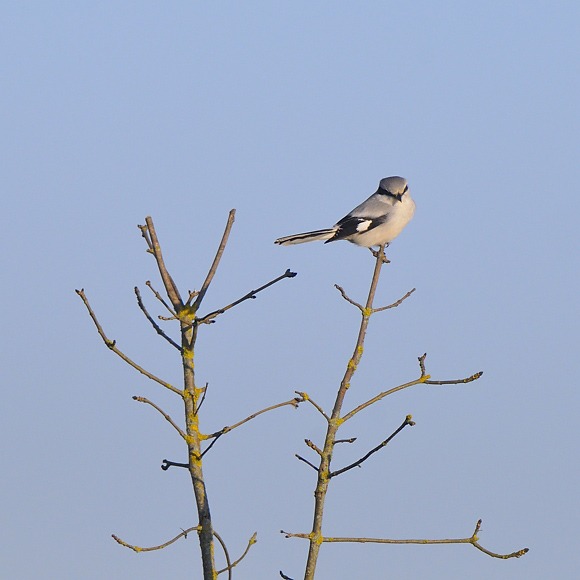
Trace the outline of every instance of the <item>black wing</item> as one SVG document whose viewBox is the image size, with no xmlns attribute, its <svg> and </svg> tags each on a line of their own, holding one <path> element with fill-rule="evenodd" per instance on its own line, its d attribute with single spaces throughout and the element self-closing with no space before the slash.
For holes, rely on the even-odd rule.
<svg viewBox="0 0 580 580">
<path fill-rule="evenodd" d="M 376 218 L 354 217 L 349 214 L 337 222 L 338 229 L 333 237 L 325 242 L 326 243 L 343 239 L 347 239 L 354 235 L 354 234 L 367 232 L 385 223 L 389 218 L 388 214 Z"/>
</svg>

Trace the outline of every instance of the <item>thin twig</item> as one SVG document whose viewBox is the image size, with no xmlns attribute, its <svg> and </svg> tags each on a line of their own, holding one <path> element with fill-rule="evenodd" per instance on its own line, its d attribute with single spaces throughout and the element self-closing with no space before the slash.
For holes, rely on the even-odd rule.
<svg viewBox="0 0 580 580">
<path fill-rule="evenodd" d="M 186 538 L 189 533 L 193 531 L 199 531 L 202 527 L 198 525 L 184 530 L 179 534 L 165 543 L 156 546 L 148 547 L 141 547 L 129 544 L 114 534 L 112 534 L 112 538 L 119 544 L 132 550 L 137 553 L 154 551 L 164 549 L 175 542 L 182 537 Z M 240 563 L 247 554 L 251 546 L 257 542 L 257 533 L 254 533 L 250 539 L 246 548 L 242 555 L 237 560 L 232 563 L 229 556 L 226 545 L 217 532 L 213 531 L 213 535 L 217 538 L 223 549 L 227 563 L 227 567 L 217 572 L 218 575 L 226 571 L 230 572 L 228 577 L 231 578 L 231 570 Z"/>
<path fill-rule="evenodd" d="M 397 307 L 401 304 L 414 293 L 416 289 L 414 287 L 413 289 L 409 291 L 401 298 L 393 303 L 389 305 L 377 308 L 373 308 L 373 313 L 375 313 L 387 310 L 392 308 Z"/>
<path fill-rule="evenodd" d="M 353 443 L 358 439 L 355 437 L 347 439 L 339 439 L 335 440 L 334 444 L 345 443 Z"/>
<path fill-rule="evenodd" d="M 256 412 L 252 414 L 244 419 L 230 426 L 225 426 L 220 430 L 212 434 L 207 436 L 208 439 L 218 437 L 229 432 L 238 427 L 262 414 L 267 412 L 284 406 L 291 405 L 296 409 L 300 403 L 304 401 L 301 397 L 297 397 L 281 403 L 276 404 Z"/>
<path fill-rule="evenodd" d="M 418 544 L 422 545 L 445 544 L 470 544 L 479 550 L 492 557 L 502 559 L 518 558 L 527 553 L 530 549 L 526 548 L 507 554 L 499 554 L 488 550 L 479 544 L 477 535 L 481 526 L 481 518 L 477 523 L 473 535 L 467 538 L 451 539 L 397 539 L 375 538 L 357 537 L 359 538 L 337 537 L 319 537 L 318 541 L 328 543 L 371 543 L 394 544 Z M 310 539 L 310 534 L 300 533 L 292 533 L 281 530 L 281 532 L 287 538 L 293 538 Z"/>
<path fill-rule="evenodd" d="M 462 379 L 440 381 L 428 380 L 422 381 L 426 384 L 431 385 L 440 385 L 463 384 L 472 382 L 478 379 L 483 375 L 483 371 L 480 371 L 470 376 Z"/>
<path fill-rule="evenodd" d="M 145 240 L 147 244 L 149 253 L 153 253 L 153 247 L 149 233 L 146 225 L 138 225 L 139 230 L 140 229 L 142 236 Z"/>
<path fill-rule="evenodd" d="M 428 353 L 424 353 L 424 354 L 418 357 L 418 360 L 421 372 L 421 377 L 424 377 L 426 374 L 425 360 Z"/>
<path fill-rule="evenodd" d="M 175 423 L 171 417 L 158 406 L 146 398 L 138 396 L 132 396 L 133 400 L 147 404 L 151 406 L 159 412 L 174 428 L 185 441 L 186 435 L 184 431 Z"/>
<path fill-rule="evenodd" d="M 305 444 L 314 451 L 320 456 L 322 456 L 322 450 L 317 446 L 309 439 L 305 439 Z"/>
<path fill-rule="evenodd" d="M 181 347 L 163 331 L 160 327 L 150 315 L 143 303 L 141 295 L 139 290 L 137 286 L 134 289 L 136 296 L 138 304 L 143 313 L 147 319 L 151 324 L 157 333 L 170 343 L 174 347 L 181 352 Z"/>
<path fill-rule="evenodd" d="M 255 290 L 252 290 L 239 299 L 224 307 L 210 313 L 205 316 L 198 319 L 198 324 L 213 322 L 213 319 L 241 303 L 249 299 L 255 299 L 257 294 L 276 283 L 286 278 L 294 278 L 297 274 L 287 269 L 286 272 Z"/>
<path fill-rule="evenodd" d="M 279 573 L 282 579 L 285 580 L 292 580 L 294 579 L 284 574 L 283 571 L 279 571 Z"/>
<path fill-rule="evenodd" d="M 182 397 L 182 392 L 172 385 L 149 372 L 136 363 L 116 347 L 116 343 L 114 340 L 110 340 L 106 335 L 89 303 L 88 299 L 85 294 L 83 289 L 75 291 L 83 301 L 96 327 L 99 334 L 107 347 L 116 354 L 129 365 L 148 378 L 161 385 Z"/>
<path fill-rule="evenodd" d="M 328 416 L 324 411 L 321 406 L 316 403 L 306 392 L 296 391 L 294 392 L 299 395 L 303 401 L 309 402 L 312 406 L 314 406 L 317 411 L 328 421 L 330 420 Z"/>
<path fill-rule="evenodd" d="M 226 561 L 227 567 L 221 571 L 228 571 L 228 578 L 231 580 L 232 576 L 232 565 L 228 550 L 226 545 L 224 541 L 218 533 L 214 529 L 213 533 L 214 537 L 216 537 L 221 546 L 223 550 Z M 216 573 L 219 575 L 219 571 Z"/>
<path fill-rule="evenodd" d="M 202 405 L 205 400 L 208 389 L 209 384 L 207 381 L 203 390 L 203 391 L 201 399 L 194 411 L 194 414 L 197 415 Z"/>
<path fill-rule="evenodd" d="M 152 217 L 148 216 L 145 219 L 151 240 L 153 254 L 157 263 L 158 269 L 162 279 L 168 296 L 176 312 L 180 310 L 183 305 L 183 303 L 177 287 L 166 267 L 159 242 L 153 222 Z"/>
<path fill-rule="evenodd" d="M 199 292 L 197 293 L 195 303 L 193 303 L 193 310 L 197 311 L 201 304 L 217 270 L 220 261 L 225 249 L 235 218 L 236 209 L 230 210 L 224 232 L 217 251 L 211 266 Z M 187 305 L 191 305 L 192 294 L 190 294 Z"/>
<path fill-rule="evenodd" d="M 348 302 L 356 307 L 362 312 L 365 308 L 360 304 L 353 300 L 347 295 L 345 291 L 340 285 L 336 284 L 334 286 L 341 294 L 344 299 Z"/>
<path fill-rule="evenodd" d="M 166 471 L 172 466 L 184 468 L 189 468 L 189 464 L 187 463 L 183 463 L 175 462 L 165 459 L 163 459 L 161 467 L 162 470 Z"/>
<path fill-rule="evenodd" d="M 254 545 L 257 541 L 257 532 L 255 532 L 249 540 L 245 550 L 239 558 L 235 561 L 227 568 L 221 569 L 223 570 L 218 571 L 218 574 L 221 574 L 229 568 L 230 570 L 237 566 L 245 557 L 249 551 L 252 545 Z"/>
<path fill-rule="evenodd" d="M 182 537 L 186 538 L 189 533 L 193 531 L 199 531 L 200 526 L 195 526 L 183 531 L 179 534 L 173 538 L 166 542 L 157 546 L 147 547 L 141 547 L 129 544 L 117 536 L 113 534 L 112 536 L 115 541 L 121 545 L 130 549 L 138 553 L 142 552 L 146 552 L 158 550 L 163 549 L 176 541 Z"/>
<path fill-rule="evenodd" d="M 428 353 L 425 353 L 418 358 L 419 366 L 420 366 L 422 382 L 426 384 L 437 385 L 464 384 L 474 381 L 478 379 L 483 375 L 483 371 L 480 371 L 468 377 L 460 379 L 449 380 L 439 381 L 430 380 L 430 375 L 426 375 L 426 371 L 425 360 Z"/>
<path fill-rule="evenodd" d="M 223 434 L 224 433 L 221 433 L 216 436 L 213 439 L 206 449 L 202 452 L 199 458 L 199 459 L 203 458 L 206 454 L 213 446 L 217 441 Z"/>
<path fill-rule="evenodd" d="M 177 315 L 175 311 L 172 308 L 164 299 L 159 292 L 154 289 L 150 281 L 146 281 L 145 284 L 151 291 L 155 297 L 159 300 L 172 316 L 169 318 L 159 316 L 160 319 L 167 320 L 171 320 L 176 319 Z"/>
<path fill-rule="evenodd" d="M 383 448 L 401 431 L 408 425 L 413 427 L 415 424 L 411 415 L 407 415 L 403 423 L 386 439 L 358 460 L 347 466 L 338 470 L 329 473 L 329 479 L 352 469 L 355 467 L 360 467 L 362 463 L 372 456 L 375 453 Z"/>
<path fill-rule="evenodd" d="M 319 472 L 319 468 L 309 461 L 301 456 L 297 454 L 295 454 L 295 457 L 299 460 L 305 463 L 311 467 L 316 471 Z"/>
<path fill-rule="evenodd" d="M 415 380 L 405 383 L 393 388 L 386 391 L 380 393 L 374 397 L 363 403 L 352 410 L 346 414 L 342 417 L 342 421 L 344 422 L 352 418 L 354 415 L 373 404 L 381 400 L 387 396 L 404 389 L 425 382 L 420 378 Z"/>
<path fill-rule="evenodd" d="M 481 377 L 484 372 L 479 372 L 469 377 L 460 379 L 444 381 L 434 381 L 430 380 L 430 375 L 425 374 L 425 367 L 424 362 L 426 354 L 419 358 L 419 362 L 421 370 L 421 376 L 417 379 L 380 393 L 371 399 L 360 405 L 346 414 L 342 418 L 343 421 L 347 421 L 359 412 L 371 405 L 394 393 L 412 386 L 420 384 L 439 385 L 464 384 L 475 381 Z"/>
</svg>

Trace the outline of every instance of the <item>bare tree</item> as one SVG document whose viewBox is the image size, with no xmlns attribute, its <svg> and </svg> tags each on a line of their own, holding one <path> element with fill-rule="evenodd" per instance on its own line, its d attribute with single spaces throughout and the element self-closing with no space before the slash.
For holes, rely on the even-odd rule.
<svg viewBox="0 0 580 580">
<path fill-rule="evenodd" d="M 252 535 L 243 554 L 237 560 L 232 561 L 224 541 L 213 528 L 208 495 L 203 472 L 203 458 L 219 438 L 263 413 L 285 406 L 297 407 L 303 399 L 299 396 L 258 411 L 232 425 L 210 434 L 204 434 L 200 431 L 199 414 L 209 385 L 199 386 L 196 382 L 194 364 L 195 347 L 199 329 L 204 325 L 213 323 L 217 317 L 245 301 L 256 298 L 257 294 L 282 280 L 297 275 L 289 270 L 220 309 L 200 315 L 199 310 L 216 272 L 225 249 L 235 217 L 235 210 L 231 210 L 218 250 L 199 291 L 191 291 L 184 300 L 166 266 L 157 234 L 151 217 L 147 217 L 145 224 L 139 227 L 147 246 L 147 250 L 155 259 L 167 299 L 155 290 L 150 281 L 145 283 L 170 316 L 158 316 L 161 321 L 175 321 L 179 326 L 180 339 L 176 341 L 165 332 L 145 307 L 139 288 L 135 288 L 136 299 L 139 307 L 155 331 L 172 347 L 178 350 L 181 356 L 183 375 L 183 386 L 179 388 L 158 377 L 135 362 L 118 347 L 115 340 L 108 339 L 83 289 L 76 291 L 84 303 L 100 336 L 108 348 L 140 373 L 171 392 L 182 400 L 184 412 L 183 427 L 155 403 L 144 397 L 132 397 L 137 401 L 151 406 L 165 418 L 183 441 L 187 449 L 188 463 L 182 463 L 164 460 L 161 468 L 180 467 L 189 469 L 197 508 L 198 523 L 158 546 L 141 547 L 127 543 L 116 535 L 112 536 L 118 543 L 137 552 L 163 549 L 193 531 L 197 532 L 200 545 L 204 580 L 214 580 L 219 574 L 227 572 L 230 579 L 233 569 L 245 556 L 250 548 L 256 541 L 256 533 Z M 214 555 L 214 537 L 223 549 L 226 565 L 221 569 L 217 568 Z"/>
<path fill-rule="evenodd" d="M 326 422 L 326 434 L 321 448 L 309 440 L 305 440 L 306 445 L 318 456 L 314 463 L 299 455 L 295 456 L 307 464 L 317 472 L 317 481 L 314 493 L 314 511 L 312 528 L 309 533 L 300 533 L 282 532 L 287 537 L 306 539 L 310 543 L 304 578 L 308 580 L 314 579 L 318 557 L 322 544 L 330 542 L 400 544 L 470 544 L 491 557 L 505 559 L 518 558 L 528 552 L 526 548 L 507 554 L 499 554 L 489 551 L 478 543 L 478 534 L 482 520 L 477 521 L 473 534 L 469 537 L 457 539 L 396 539 L 355 537 L 324 537 L 322 529 L 325 501 L 329 485 L 334 478 L 360 466 L 372 456 L 385 447 L 406 427 L 415 425 L 411 415 L 406 416 L 400 426 L 395 429 L 393 433 L 353 463 L 337 469 L 331 469 L 332 456 L 336 445 L 342 443 L 353 443 L 356 439 L 338 439 L 338 432 L 341 426 L 357 414 L 370 406 L 399 391 L 418 384 L 435 385 L 446 385 L 472 382 L 480 378 L 483 373 L 478 372 L 466 378 L 450 380 L 432 380 L 426 372 L 425 365 L 426 353 L 418 358 L 420 373 L 417 378 L 379 393 L 346 413 L 342 412 L 344 401 L 354 375 L 363 355 L 365 338 L 369 322 L 372 315 L 398 306 L 410 296 L 415 289 L 408 292 L 400 299 L 390 305 L 374 308 L 374 300 L 382 266 L 389 262 L 385 256 L 383 245 L 377 252 L 371 251 L 376 259 L 369 292 L 364 306 L 351 299 L 342 287 L 335 285 L 343 298 L 360 311 L 361 320 L 353 353 L 346 366 L 345 372 L 338 389 L 336 399 L 330 415 L 305 392 L 296 392 L 300 397 L 311 404 Z M 290 580 L 281 570 L 281 577 Z"/>
<path fill-rule="evenodd" d="M 507 554 L 494 553 L 480 545 L 478 535 L 482 523 L 479 519 L 471 536 L 454 539 L 397 539 L 358 537 L 329 537 L 323 535 L 323 522 L 326 496 L 330 484 L 334 478 L 360 466 L 385 447 L 407 427 L 415 425 L 411 415 L 407 415 L 399 426 L 389 435 L 355 461 L 343 467 L 332 469 L 332 457 L 336 444 L 352 444 L 356 440 L 338 438 L 340 427 L 360 412 L 397 392 L 416 385 L 445 385 L 469 383 L 480 378 L 482 373 L 478 372 L 466 378 L 447 380 L 432 380 L 425 367 L 426 353 L 418 357 L 419 377 L 381 392 L 343 413 L 345 398 L 363 354 L 366 334 L 371 316 L 400 305 L 414 293 L 413 289 L 388 306 L 374 307 L 374 301 L 382 266 L 388 262 L 382 247 L 372 253 L 376 259 L 366 303 L 362 305 L 351 298 L 342 287 L 335 285 L 342 297 L 360 311 L 361 319 L 353 353 L 349 359 L 331 412 L 327 413 L 308 393 L 296 391 L 296 397 L 267 407 L 213 433 L 205 434 L 200 431 L 199 415 L 209 385 L 198 386 L 194 369 L 195 347 L 199 329 L 234 307 L 250 299 L 256 298 L 257 294 L 282 280 L 297 275 L 289 270 L 221 308 L 204 314 L 198 313 L 220 263 L 234 222 L 235 210 L 231 210 L 217 252 L 199 291 L 190 291 L 184 300 L 166 266 L 152 218 L 147 217 L 145 225 L 139 226 L 149 253 L 154 257 L 167 299 L 147 280 L 146 285 L 168 314 L 154 318 L 147 310 L 138 287 L 134 289 L 138 306 L 157 334 L 180 353 L 184 385 L 179 388 L 148 371 L 120 350 L 115 341 L 108 338 L 89 302 L 84 290 L 77 290 L 100 336 L 107 347 L 132 367 L 181 399 L 184 411 L 183 422 L 176 421 L 155 403 L 144 397 L 134 396 L 133 400 L 151 406 L 169 423 L 183 441 L 187 451 L 188 462 L 184 463 L 163 459 L 162 469 L 173 467 L 187 468 L 190 474 L 197 507 L 197 523 L 160 545 L 144 547 L 131 544 L 114 535 L 114 539 L 121 545 L 138 552 L 161 550 L 194 531 L 198 534 L 200 546 L 204 580 L 213 580 L 226 571 L 230 579 L 232 572 L 256 541 L 255 532 L 249 539 L 245 551 L 233 562 L 224 541 L 213 528 L 208 495 L 203 472 L 203 459 L 220 437 L 264 413 L 285 406 L 297 407 L 302 402 L 308 402 L 325 421 L 326 431 L 323 444 L 319 446 L 307 439 L 305 443 L 317 456 L 315 462 L 296 454 L 298 459 L 311 467 L 317 474 L 312 528 L 309 533 L 281 532 L 289 538 L 301 538 L 310 542 L 304 580 L 314 580 L 320 547 L 325 543 L 437 544 L 470 544 L 491 557 L 504 559 L 519 558 L 527 552 L 526 548 Z M 174 322 L 179 326 L 179 340 L 174 340 L 156 320 Z M 214 538 L 224 552 L 225 566 L 220 569 L 216 565 L 214 553 Z M 280 571 L 282 578 L 291 578 Z"/>
</svg>

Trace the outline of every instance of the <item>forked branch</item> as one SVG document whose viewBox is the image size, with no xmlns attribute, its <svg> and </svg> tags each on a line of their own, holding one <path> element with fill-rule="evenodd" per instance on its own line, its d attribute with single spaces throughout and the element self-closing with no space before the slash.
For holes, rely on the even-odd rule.
<svg viewBox="0 0 580 580">
<path fill-rule="evenodd" d="M 193 531 L 199 531 L 201 526 L 194 526 L 185 530 L 166 542 L 159 545 L 147 547 L 141 547 L 127 543 L 116 535 L 112 533 L 112 538 L 119 544 L 132 550 L 137 553 L 155 551 L 163 549 L 174 543 L 181 538 L 187 539 L 188 534 Z M 245 549 L 241 556 L 232 563 L 225 543 L 221 537 L 217 532 L 213 531 L 213 534 L 221 545 L 227 562 L 227 566 L 216 573 L 219 574 L 226 572 L 230 573 L 227 577 L 231 578 L 231 571 L 236 566 L 244 559 L 252 545 L 257 542 L 257 534 L 256 532 L 251 536 Z"/>
<path fill-rule="evenodd" d="M 347 421 L 359 412 L 373 404 L 392 394 L 418 384 L 441 385 L 466 384 L 474 381 L 478 379 L 484 374 L 482 370 L 468 377 L 457 379 L 438 381 L 430 380 L 431 376 L 426 374 L 425 365 L 426 353 L 418 357 L 421 373 L 420 377 L 414 380 L 397 386 L 388 390 L 382 392 L 358 406 L 343 416 L 343 421 Z"/>
<path fill-rule="evenodd" d="M 255 298 L 258 293 L 285 278 L 291 278 L 297 275 L 289 270 L 280 276 L 221 309 L 207 315 L 201 319 L 197 317 L 197 312 L 215 275 L 226 246 L 234 222 L 235 210 L 231 210 L 217 251 L 211 266 L 199 291 L 189 291 L 185 305 L 175 283 L 166 266 L 158 237 L 151 217 L 146 217 L 146 225 L 138 226 L 147 245 L 147 251 L 154 256 L 168 300 L 153 288 L 151 282 L 147 281 L 146 285 L 169 313 L 168 317 L 158 316 L 162 320 L 174 320 L 179 323 L 180 339 L 179 343 L 168 336 L 148 311 L 142 299 L 139 289 L 135 286 L 135 293 L 139 307 L 156 332 L 180 352 L 183 375 L 183 390 L 179 389 L 157 377 L 137 364 L 117 348 L 115 341 L 108 338 L 95 315 L 83 290 L 76 291 L 83 301 L 105 345 L 131 366 L 143 374 L 181 397 L 184 403 L 185 427 L 180 427 L 169 414 L 147 398 L 135 396 L 134 400 L 149 405 L 165 418 L 187 444 L 187 462 L 180 463 L 164 459 L 161 468 L 166 470 L 173 466 L 188 469 L 191 477 L 196 504 L 199 524 L 186 530 L 163 544 L 144 548 L 129 544 L 116 536 L 112 536 L 118 543 L 137 552 L 163 549 L 193 530 L 197 532 L 202 557 L 203 577 L 207 580 L 215 580 L 218 574 L 228 572 L 228 577 L 232 578 L 232 570 L 246 555 L 249 549 L 256 541 L 256 533 L 251 537 L 244 552 L 237 560 L 232 562 L 224 541 L 213 529 L 208 497 L 202 467 L 202 458 L 223 435 L 265 412 L 287 405 L 297 406 L 304 399 L 297 397 L 259 411 L 231 426 L 227 426 L 207 437 L 200 432 L 198 415 L 208 389 L 208 384 L 201 388 L 196 385 L 194 353 L 199 324 L 212 322 L 220 314 L 249 299 Z M 222 545 L 227 565 L 223 570 L 216 570 L 214 554 L 214 538 Z M 211 440 L 202 451 L 202 446 L 207 439 Z"/>
<path fill-rule="evenodd" d="M 503 559 L 519 558 L 528 552 L 529 548 L 524 548 L 511 553 L 505 554 L 496 553 L 489 550 L 480 545 L 478 534 L 483 520 L 479 519 L 471 536 L 466 538 L 452 539 L 396 539 L 378 538 L 356 537 L 319 537 L 318 541 L 322 543 L 369 543 L 392 544 L 416 544 L 423 545 L 446 544 L 470 544 L 479 550 L 491 557 Z M 303 533 L 292 533 L 281 530 L 281 532 L 287 538 L 293 538 L 310 539 L 310 535 Z"/>
<path fill-rule="evenodd" d="M 375 313 L 384 311 L 389 309 L 394 308 L 400 305 L 416 291 L 414 287 L 398 300 L 388 305 L 381 307 L 375 308 L 371 308 L 370 313 Z M 342 297 L 348 302 L 360 310 L 363 315 L 365 314 L 365 308 L 360 304 L 349 297 L 343 288 L 339 285 L 335 283 L 335 288 L 339 291 Z"/>
<path fill-rule="evenodd" d="M 330 419 L 319 404 L 318 404 L 312 399 L 308 393 L 299 391 L 295 391 L 295 393 L 299 395 L 303 400 L 311 404 L 326 420 L 328 422 Z"/>
</svg>

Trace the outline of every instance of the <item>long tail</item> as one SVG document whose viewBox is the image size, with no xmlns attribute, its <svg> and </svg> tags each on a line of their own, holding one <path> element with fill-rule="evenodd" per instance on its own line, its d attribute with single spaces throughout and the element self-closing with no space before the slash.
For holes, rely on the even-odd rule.
<svg viewBox="0 0 580 580">
<path fill-rule="evenodd" d="M 288 236 L 277 239 L 274 243 L 280 245 L 290 245 L 322 240 L 328 240 L 333 237 L 336 232 L 336 228 L 329 228 L 331 229 L 326 229 L 302 233 Z"/>
</svg>

